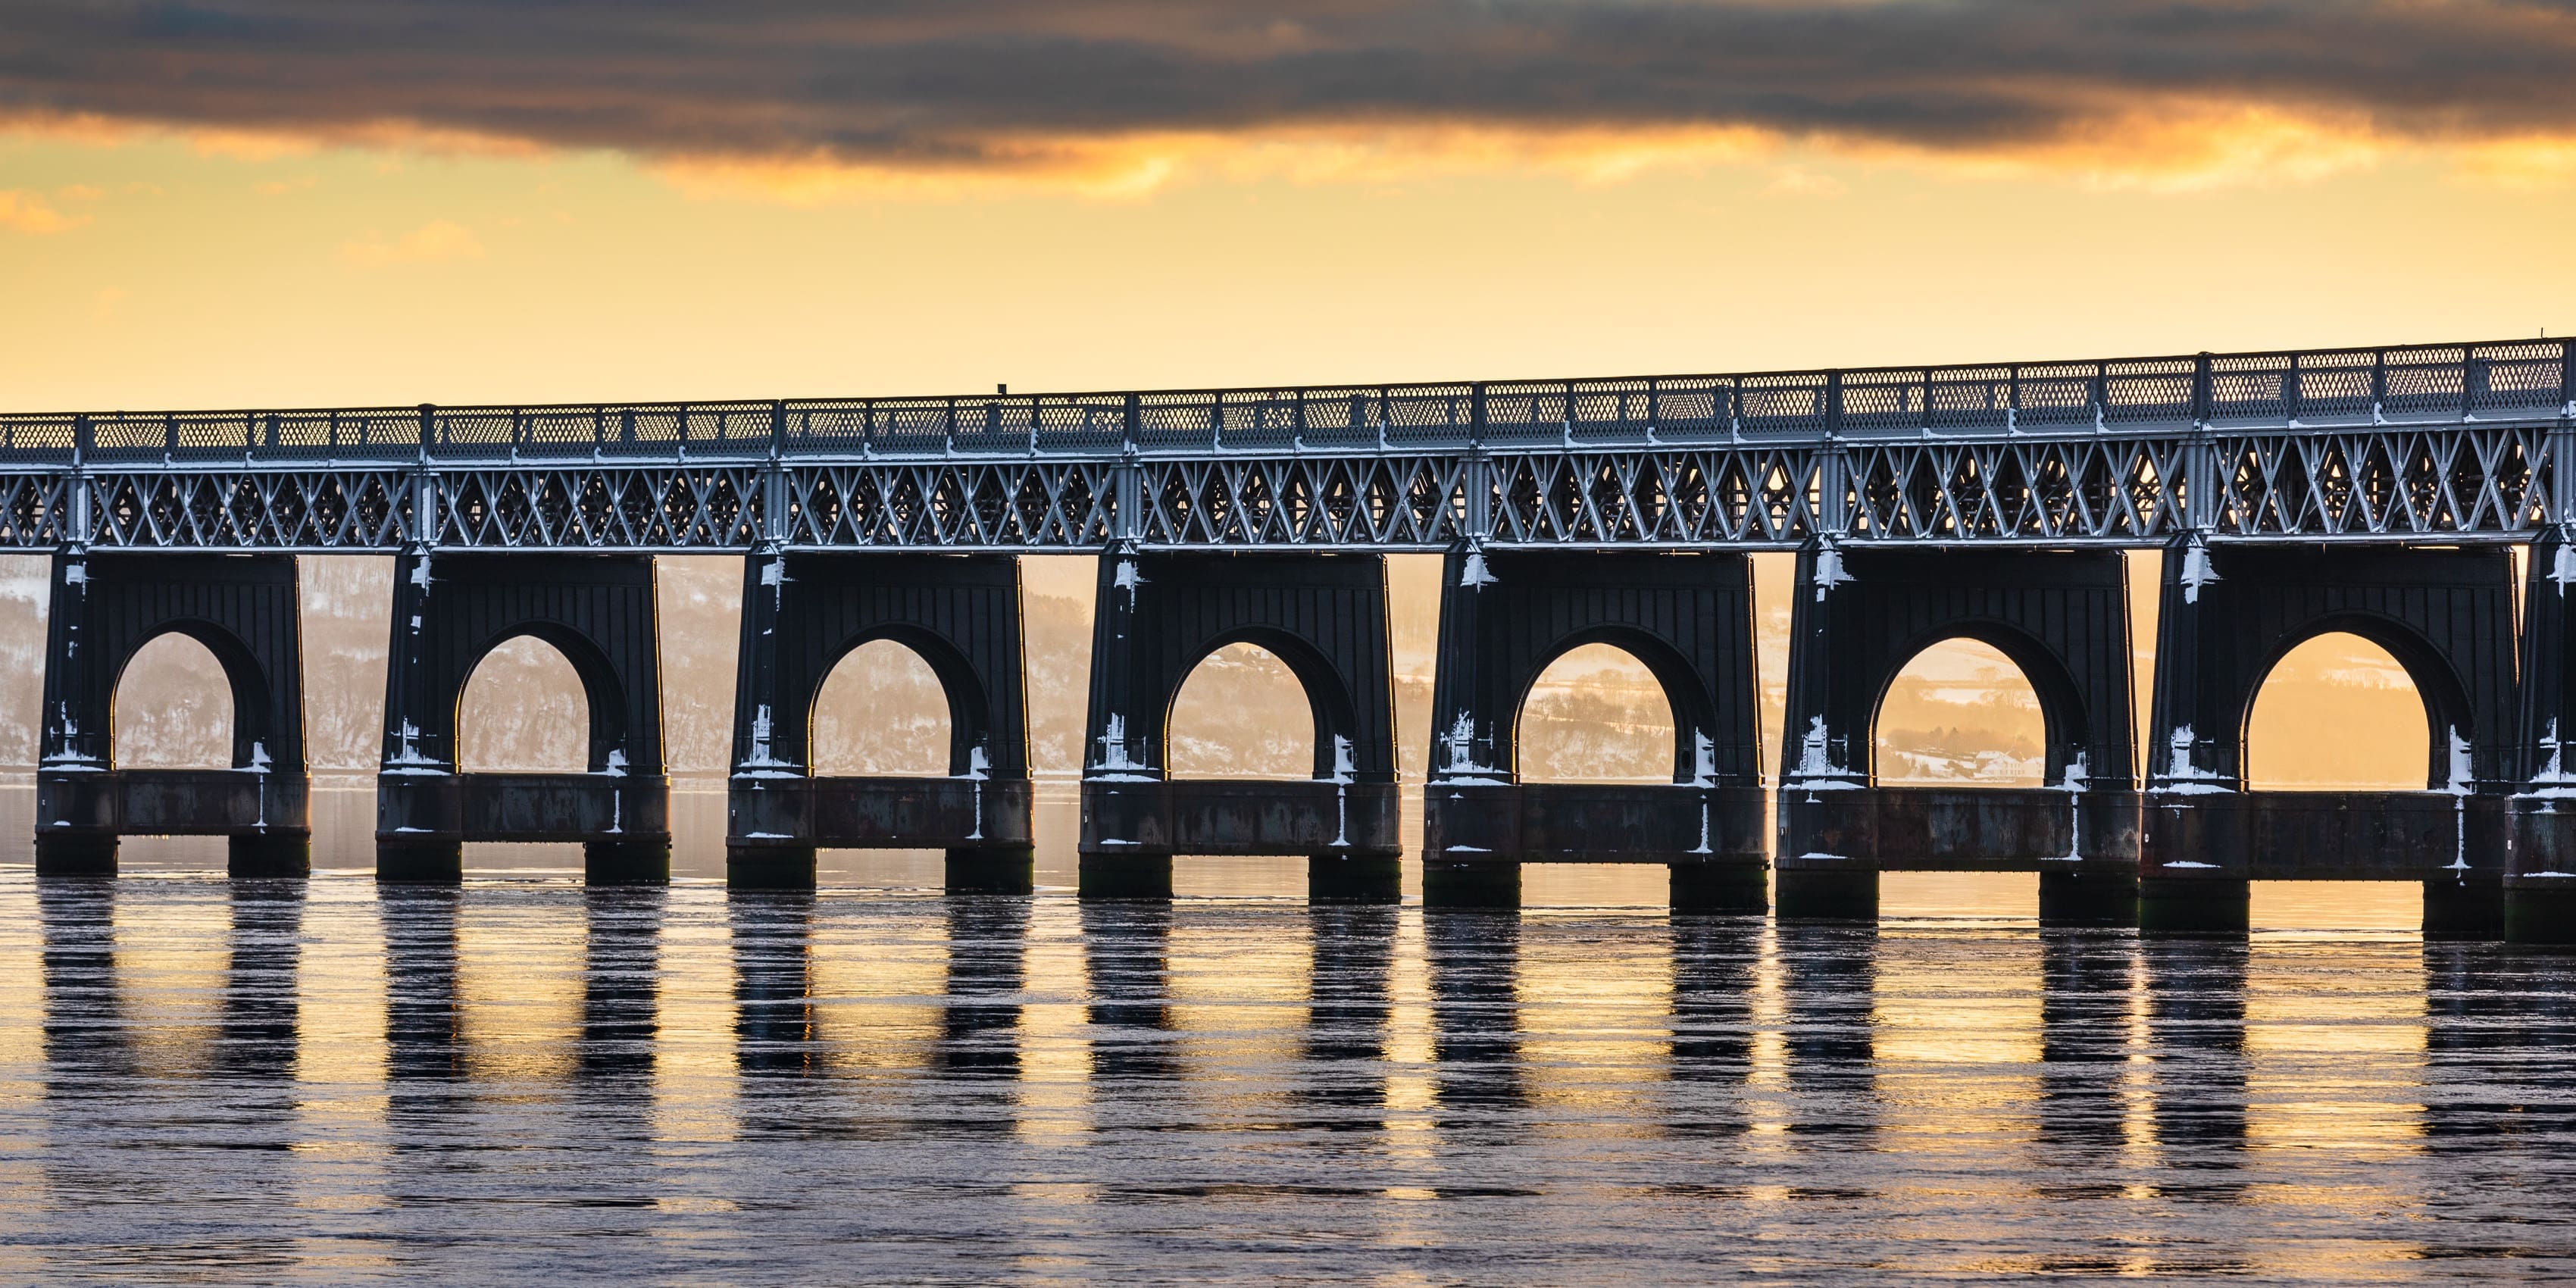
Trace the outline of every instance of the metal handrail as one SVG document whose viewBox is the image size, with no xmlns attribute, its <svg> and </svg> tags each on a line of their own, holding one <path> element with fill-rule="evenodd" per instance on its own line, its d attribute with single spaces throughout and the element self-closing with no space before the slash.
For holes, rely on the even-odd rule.
<svg viewBox="0 0 2576 1288">
<path fill-rule="evenodd" d="M 1055 394 L 507 406 L 435 406 L 195 412 L 0 414 L 0 467 L 90 461 L 106 464 L 429 460 L 458 462 L 760 457 L 1103 456 L 1137 453 L 1398 453 L 1410 450 L 1822 440 L 1831 437 L 2078 434 L 2153 425 L 2326 424 L 2473 418 L 2500 413 L 2576 415 L 2576 340 L 2528 341 L 1904 368 L 1883 367 L 1737 374 Z"/>
</svg>

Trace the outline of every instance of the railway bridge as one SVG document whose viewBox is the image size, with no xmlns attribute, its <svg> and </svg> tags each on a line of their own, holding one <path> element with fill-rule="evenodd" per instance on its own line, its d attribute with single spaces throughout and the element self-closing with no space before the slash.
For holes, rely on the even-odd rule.
<svg viewBox="0 0 2576 1288">
<path fill-rule="evenodd" d="M 1677 909 L 1871 918 L 1883 870 L 2036 870 L 2045 921 L 2210 933 L 2244 928 L 2251 879 L 2420 880 L 2430 935 L 2576 941 L 2576 785 L 2560 741 L 2575 732 L 2576 342 L 2537 341 L 1973 366 L 1610 379 L 917 398 L 0 416 L 0 547 L 52 554 L 36 845 L 40 875 L 113 873 L 120 834 L 225 834 L 236 874 L 299 874 L 310 864 L 295 558 L 363 551 L 397 560 L 379 794 L 379 877 L 453 882 L 466 840 L 579 840 L 594 882 L 661 881 L 670 869 L 652 556 L 739 552 L 744 591 L 728 845 L 737 886 L 810 886 L 817 847 L 944 848 L 952 889 L 1027 890 L 1032 838 L 1017 556 L 1081 551 L 1099 558 L 1080 849 L 1084 896 L 1161 897 L 1176 854 L 1306 855 L 1316 900 L 1394 900 L 1401 852 L 1384 555 L 1420 551 L 1445 558 L 1422 860 L 1427 904 L 1515 905 L 1527 862 L 1668 864 Z M 2323 631 L 2355 632 L 2390 651 L 2424 696 L 2431 733 L 2423 791 L 2250 792 L 2242 749 L 2253 693 L 2283 653 Z M 1991 644 L 2030 678 L 2047 727 L 2043 787 L 1886 786 L 1871 761 L 1870 721 L 1896 668 L 1929 644 L 1960 636 Z M 1662 682 L 1676 719 L 1668 785 L 1524 783 L 1514 763 L 1520 701 L 1551 659 L 1603 641 L 1634 653 Z M 1318 750 L 1305 783 L 1177 781 L 1166 772 L 1166 713 L 1196 661 L 1239 641 L 1277 653 L 1307 690 Z M 948 774 L 907 778 L 817 776 L 807 747 L 811 708 L 835 659 L 873 639 L 900 640 L 930 662 L 952 708 Z M 476 661 L 521 634 L 561 649 L 590 698 L 586 773 L 463 773 L 456 705 Z M 170 631 L 205 642 L 231 683 L 237 731 L 229 769 L 120 769 L 107 729 L 118 672 L 141 645 Z M 1763 781 L 1749 555 L 1795 551 L 1794 617 L 1779 782 Z M 2163 552 L 2151 727 L 2134 730 L 2125 548 Z"/>
</svg>

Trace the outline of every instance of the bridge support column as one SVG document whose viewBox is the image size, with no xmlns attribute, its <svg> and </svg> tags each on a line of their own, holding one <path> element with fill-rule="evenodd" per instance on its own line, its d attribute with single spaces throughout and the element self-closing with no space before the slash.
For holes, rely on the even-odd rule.
<svg viewBox="0 0 2576 1288">
<path fill-rule="evenodd" d="M 1395 904 L 1401 901 L 1401 859 L 1394 855 L 1356 855 L 1324 853 L 1308 856 L 1308 896 L 1311 904 Z"/>
<path fill-rule="evenodd" d="M 947 847 L 943 867 L 945 889 L 952 894 L 1030 895 L 1035 891 L 1035 848 L 1033 844 L 1011 846 Z"/>
<path fill-rule="evenodd" d="M 584 843 L 584 873 L 586 883 L 592 885 L 666 885 L 671 878 L 671 844 L 666 838 L 658 841 L 589 841 Z"/>
<path fill-rule="evenodd" d="M 2509 859 L 2504 880 L 2503 937 L 2512 943 L 2576 947 L 2576 764 L 2571 764 L 2567 744 L 2576 738 L 2576 612 L 2569 598 L 2576 575 L 2576 534 L 2561 525 L 2546 529 L 2531 548 L 2524 590 L 2519 708 L 2514 751 L 2516 788 L 2506 803 Z"/>
<path fill-rule="evenodd" d="M 1784 866 L 1775 875 L 1778 902 L 1776 916 L 1783 921 L 1876 922 L 1880 907 L 1879 871 L 1874 867 L 1833 870 Z"/>
<path fill-rule="evenodd" d="M 1169 898 L 1175 854 L 1307 856 L 1310 892 L 1342 901 L 1391 901 L 1400 846 L 1383 560 L 1376 555 L 1148 554 L 1123 543 L 1103 556 L 1098 584 L 1080 836 L 1080 895 L 1085 898 Z M 1315 721 L 1315 776 L 1306 781 L 1170 780 L 1165 763 L 1168 712 L 1182 682 L 1204 657 L 1232 643 L 1252 643 L 1277 655 L 1302 683 Z"/>
<path fill-rule="evenodd" d="M 1787 920 L 1872 920 L 1878 916 L 1881 871 L 2034 871 L 2040 874 L 2042 924 L 2130 925 L 2135 914 L 2138 796 L 2134 787 L 2125 563 L 2115 551 L 1937 551 L 1871 547 L 1819 538 L 1800 553 L 1795 591 L 1779 808 L 1778 915 Z M 1873 727 L 1880 699 L 1908 661 L 1928 647 L 1958 637 L 1986 643 L 2015 663 L 2038 697 L 2044 725 L 2043 787 L 1878 786 Z"/>
<path fill-rule="evenodd" d="M 2406 880 L 2422 884 L 2427 937 L 2491 937 L 2502 927 L 2507 801 L 2515 715 L 2511 562 L 2503 550 L 2466 548 L 2410 550 L 2225 546 L 2186 536 L 2165 553 L 2144 845 L 2140 859 L 2142 931 L 2160 934 L 2237 934 L 2247 930 L 2253 880 Z M 2329 630 L 2355 633 L 2386 649 L 2406 670 L 2426 705 L 2431 733 L 2427 791 L 2248 791 L 2240 737 L 2262 679 L 2291 648 Z"/>
<path fill-rule="evenodd" d="M 311 836 L 306 833 L 237 834 L 227 838 L 227 871 L 230 876 L 244 878 L 300 878 L 309 876 L 311 871 Z"/>
<path fill-rule="evenodd" d="M 55 554 L 51 575 L 42 739 L 37 777 L 36 869 L 40 876 L 115 874 L 120 834 L 227 836 L 229 872 L 240 877 L 304 876 L 310 869 L 308 785 L 302 742 L 301 667 L 296 564 L 293 556 L 126 553 L 99 555 L 73 546 Z M 130 658 L 148 642 L 167 632 L 185 634 L 205 645 L 226 674 L 235 732 L 229 769 L 118 769 L 112 762 L 111 724 L 116 683 Z"/>
<path fill-rule="evenodd" d="M 2505 938 L 2507 894 L 2498 882 L 2453 879 L 2429 879 L 2422 882 L 2422 934 L 2426 940 L 2494 941 Z"/>
<path fill-rule="evenodd" d="M 2093 926 L 2132 927 L 2139 924 L 2140 886 L 2133 872 L 2094 872 L 2062 873 L 2042 871 L 2038 883 L 2038 915 L 2041 926 Z"/>
<path fill-rule="evenodd" d="M 451 883 L 462 879 L 462 847 L 466 841 L 577 841 L 584 844 L 585 877 L 599 884 L 654 884 L 668 881 L 670 839 L 661 743 L 657 613 L 650 557 L 439 554 L 417 545 L 398 555 L 386 694 L 386 736 L 378 783 L 378 879 L 385 882 Z M 562 653 L 582 682 L 589 711 L 589 770 L 584 773 L 462 773 L 458 764 L 456 717 L 466 681 L 489 650 L 521 634 L 538 637 Z"/>
<path fill-rule="evenodd" d="M 463 876 L 463 841 L 459 839 L 399 839 L 388 841 L 380 837 L 377 845 L 376 878 L 380 884 L 418 884 L 451 885 L 461 883 Z"/>
<path fill-rule="evenodd" d="M 736 888 L 811 888 L 817 848 L 938 849 L 945 852 L 945 884 L 951 892 L 1026 894 L 1033 890 L 1032 791 L 1027 768 L 1025 703 L 1021 659 L 1020 569 L 1016 557 L 851 553 L 787 553 L 767 543 L 746 558 L 728 829 L 728 884 Z M 853 650 L 879 639 L 902 644 L 923 659 L 940 681 L 950 714 L 949 773 L 943 777 L 814 775 L 810 734 L 814 705 L 833 668 Z"/>
<path fill-rule="evenodd" d="M 1764 812 L 1755 717 L 1749 559 L 1737 554 L 1583 553 L 1491 550 L 1463 544 L 1446 555 L 1425 816 L 1424 899 L 1426 906 L 1517 907 L 1522 864 L 1536 862 L 1651 863 L 1669 868 L 1672 908 L 1685 913 L 1761 913 L 1767 906 Z M 1673 780 L 1670 784 L 1528 783 L 1520 781 L 1515 753 L 1521 701 L 1548 665 L 1569 651 L 1594 642 L 1622 647 L 1654 673 L 1676 717 Z"/>
<path fill-rule="evenodd" d="M 51 561 L 40 780 L 57 784 L 50 793 L 40 789 L 34 855 L 37 876 L 114 876 L 117 870 L 117 834 L 95 826 L 113 815 L 99 787 L 110 767 L 113 667 L 96 658 L 96 650 L 88 647 L 89 554 L 76 547 L 57 552 Z M 103 684 L 108 699 L 101 703 L 94 694 Z"/>
<path fill-rule="evenodd" d="M 1762 868 L 1747 864 L 1682 863 L 1669 865 L 1669 907 L 1676 914 L 1760 916 L 1770 909 L 1770 874 Z"/>
<path fill-rule="evenodd" d="M 1447 861 L 1427 857 L 1423 864 L 1423 904 L 1427 908 L 1518 910 L 1522 897 L 1522 863 L 1509 861 Z"/>
</svg>

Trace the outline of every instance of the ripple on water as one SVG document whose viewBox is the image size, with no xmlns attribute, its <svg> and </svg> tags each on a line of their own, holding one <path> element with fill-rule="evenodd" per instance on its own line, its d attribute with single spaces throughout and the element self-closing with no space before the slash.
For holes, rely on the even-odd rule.
<svg viewBox="0 0 2576 1288">
<path fill-rule="evenodd" d="M 1568 887 L 1579 907 L 1506 915 L 1301 906 L 1241 874 L 1205 877 L 1223 895 L 1159 905 L 936 897 L 881 889 L 731 898 L 713 883 L 594 893 L 562 879 L 383 892 L 357 874 L 269 884 L 174 874 L 37 886 L 20 867 L 0 874 L 0 1278 L 24 1282 L 346 1282 L 433 1274 L 452 1281 L 1173 1280 L 1655 1281 L 2236 1275 L 2296 1283 L 2564 1274 L 2576 1267 L 2557 1198 L 2576 1172 L 2576 971 L 2557 958 L 2418 941 L 2383 892 L 2259 896 L 2251 940 L 2142 942 L 2125 933 L 2037 931 L 2017 887 L 1891 882 L 1888 921 L 1875 929 L 1668 918 L 1599 873 Z"/>
</svg>

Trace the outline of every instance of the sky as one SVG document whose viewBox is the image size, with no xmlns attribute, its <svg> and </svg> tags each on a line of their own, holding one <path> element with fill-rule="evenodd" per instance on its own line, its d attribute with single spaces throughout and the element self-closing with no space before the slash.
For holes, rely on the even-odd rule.
<svg viewBox="0 0 2576 1288">
<path fill-rule="evenodd" d="M 746 0 L 722 5 L 661 0 L 9 0 L 0 55 L 0 411 L 740 398 L 1535 377 L 2094 357 L 2576 335 L 2576 0 L 1084 0 Z M 2297 669 L 2298 716 L 2346 710 L 2385 686 L 2341 654 Z M 2420 755 L 2413 736 L 2355 740 Z"/>
<path fill-rule="evenodd" d="M 2576 6 L 2564 0 L 1328 0 L 1223 5 L 1156 0 L 501 4 L 486 0 L 12 0 L 0 40 L 0 408 L 14 410 L 803 396 L 1712 371 L 2506 338 L 2576 330 Z"/>
</svg>

